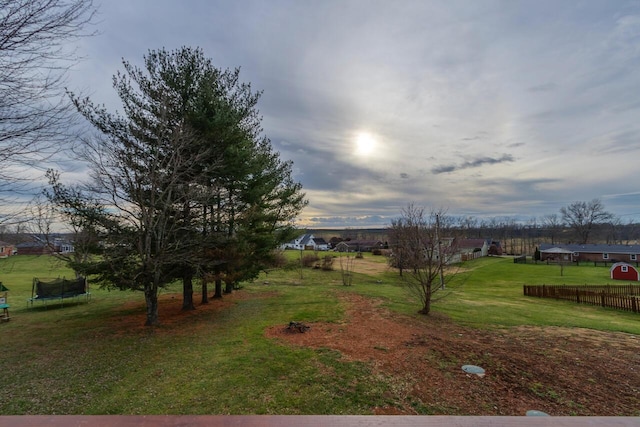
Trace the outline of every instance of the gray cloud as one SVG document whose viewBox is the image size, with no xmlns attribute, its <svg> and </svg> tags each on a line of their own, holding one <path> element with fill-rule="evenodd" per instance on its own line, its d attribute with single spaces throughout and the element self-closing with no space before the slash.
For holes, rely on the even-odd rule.
<svg viewBox="0 0 640 427">
<path fill-rule="evenodd" d="M 300 221 L 310 223 L 350 221 L 361 225 L 362 218 L 391 217 L 410 201 L 429 206 L 446 205 L 450 211 L 531 215 L 547 213 L 569 200 L 586 200 L 612 193 L 633 193 L 640 178 L 640 169 L 630 165 L 629 152 L 637 149 L 639 132 L 637 89 L 640 85 L 640 54 L 636 44 L 640 33 L 640 4 L 631 2 L 472 2 L 456 0 L 381 2 L 349 1 L 302 2 L 290 0 L 228 2 L 195 0 L 187 8 L 176 2 L 110 0 L 101 5 L 101 35 L 83 40 L 78 52 L 88 57 L 69 74 L 68 88 L 88 92 L 93 100 L 112 109 L 120 105 L 111 86 L 111 77 L 121 66 L 120 57 L 139 65 L 148 49 L 200 46 L 218 67 L 242 67 L 241 79 L 263 93 L 258 106 L 264 118 L 263 129 L 283 158 L 294 162 L 295 176 L 303 185 L 310 202 Z M 353 137 L 360 130 L 377 135 L 377 149 L 367 157 L 354 156 Z M 626 212 L 631 204 L 612 197 L 606 207 Z M 509 163 L 511 173 L 527 179 L 509 181 L 497 165 Z M 83 167 L 69 164 L 69 169 L 80 175 Z M 463 159 L 450 163 L 431 159 Z M 600 173 L 586 176 L 584 170 L 596 170 Z M 513 148 L 513 154 L 494 155 Z M 474 174 L 454 173 L 466 169 Z"/>
<path fill-rule="evenodd" d="M 389 226 L 392 218 L 376 215 L 359 217 L 347 216 L 320 217 L 313 217 L 309 219 L 311 227 L 324 228 L 337 227 L 335 228 L 350 227 L 354 227 L 358 228 L 367 227 L 376 228 Z"/>
<path fill-rule="evenodd" d="M 432 169 L 432 173 L 437 174 L 452 172 L 458 169 L 459 169 L 459 167 L 455 165 L 442 165 L 436 167 Z"/>
<path fill-rule="evenodd" d="M 516 142 L 518 143 L 514 143 L 507 145 L 507 147 L 512 148 L 514 148 L 523 146 L 527 145 L 523 142 Z"/>
<path fill-rule="evenodd" d="M 432 173 L 435 174 L 448 173 L 463 169 L 474 168 L 480 167 L 484 165 L 489 165 L 502 163 L 507 162 L 513 162 L 514 160 L 513 156 L 509 154 L 505 154 L 499 158 L 485 157 L 479 158 L 469 161 L 464 162 L 458 165 L 446 165 L 438 166 L 432 169 Z"/>
<path fill-rule="evenodd" d="M 615 132 L 610 135 L 605 136 L 601 145 L 594 148 L 594 154 L 622 153 L 625 152 L 629 154 L 640 150 L 640 130 L 636 129 L 632 129 L 630 130 Z"/>
</svg>

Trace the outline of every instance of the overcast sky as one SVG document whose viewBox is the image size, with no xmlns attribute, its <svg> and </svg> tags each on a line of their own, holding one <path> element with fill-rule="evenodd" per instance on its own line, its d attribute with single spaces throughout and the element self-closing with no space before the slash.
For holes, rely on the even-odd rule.
<svg viewBox="0 0 640 427">
<path fill-rule="evenodd" d="M 640 219 L 640 3 L 636 1 L 514 1 L 424 1 L 325 1 L 108 0 L 101 3 L 98 27 L 101 35 L 83 40 L 78 52 L 87 58 L 70 73 L 68 87 L 113 110 L 120 108 L 111 85 L 111 76 L 122 67 L 122 58 L 139 65 L 149 49 L 174 49 L 184 46 L 201 47 L 219 68 L 241 68 L 241 79 L 264 93 L 259 103 L 264 131 L 283 159 L 294 161 L 295 178 L 302 183 L 309 201 L 299 223 L 308 227 L 385 226 L 410 202 L 429 208 L 446 208 L 451 215 L 530 218 L 553 213 L 573 201 L 599 199 L 624 221 Z"/>
</svg>

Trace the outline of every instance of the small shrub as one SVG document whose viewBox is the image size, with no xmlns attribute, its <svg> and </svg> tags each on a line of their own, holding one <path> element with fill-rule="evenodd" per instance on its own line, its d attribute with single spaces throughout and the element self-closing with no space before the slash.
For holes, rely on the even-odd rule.
<svg viewBox="0 0 640 427">
<path fill-rule="evenodd" d="M 302 261 L 302 265 L 305 267 L 313 267 L 317 261 L 319 261 L 320 258 L 315 254 L 308 254 L 303 256 Z"/>
<path fill-rule="evenodd" d="M 375 255 L 382 255 L 382 249 L 376 248 L 372 250 L 372 254 Z"/>
<path fill-rule="evenodd" d="M 327 255 L 323 258 L 322 263 L 322 270 L 327 271 L 332 271 L 333 269 L 333 264 L 334 260 L 333 256 L 329 255 Z"/>
<path fill-rule="evenodd" d="M 274 268 L 282 268 L 286 266 L 288 262 L 288 258 L 284 255 L 283 251 L 277 250 L 272 252 L 272 258 L 269 267 Z"/>
</svg>

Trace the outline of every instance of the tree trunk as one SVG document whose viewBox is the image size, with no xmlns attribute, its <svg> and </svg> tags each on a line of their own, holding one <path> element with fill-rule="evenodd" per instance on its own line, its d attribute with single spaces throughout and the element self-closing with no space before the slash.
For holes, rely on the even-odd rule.
<svg viewBox="0 0 640 427">
<path fill-rule="evenodd" d="M 214 299 L 218 299 L 222 298 L 222 279 L 217 275 L 215 279 L 215 291 L 213 297 Z"/>
<path fill-rule="evenodd" d="M 431 301 L 429 297 L 424 303 L 424 304 L 423 308 L 418 312 L 421 314 L 428 315 L 430 312 Z"/>
<path fill-rule="evenodd" d="M 202 279 L 202 297 L 201 304 L 207 304 L 209 303 L 208 292 L 208 282 L 205 276 Z"/>
<path fill-rule="evenodd" d="M 431 285 L 428 285 L 425 291 L 425 298 L 423 308 L 418 312 L 421 314 L 427 315 L 430 313 L 431 303 L 432 292 L 431 291 Z"/>
<path fill-rule="evenodd" d="M 225 288 L 224 293 L 227 294 L 231 294 L 233 290 L 233 281 L 229 280 L 225 280 Z"/>
<path fill-rule="evenodd" d="M 183 301 L 182 310 L 184 311 L 195 310 L 193 299 L 193 272 L 191 269 L 187 269 L 183 275 Z"/>
<path fill-rule="evenodd" d="M 154 284 L 150 284 L 145 286 L 145 290 L 146 312 L 147 316 L 145 326 L 154 326 L 159 324 L 158 315 L 158 303 L 157 286 Z"/>
</svg>

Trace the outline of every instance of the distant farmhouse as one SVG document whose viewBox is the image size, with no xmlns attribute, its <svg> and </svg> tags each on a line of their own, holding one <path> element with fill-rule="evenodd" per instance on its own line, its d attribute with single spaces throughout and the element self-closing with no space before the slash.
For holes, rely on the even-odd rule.
<svg viewBox="0 0 640 427">
<path fill-rule="evenodd" d="M 491 238 L 483 239 L 456 239 L 449 245 L 453 247 L 456 252 L 449 262 L 453 263 L 471 260 L 483 257 L 494 255 L 501 256 L 503 252 L 500 242 Z"/>
<path fill-rule="evenodd" d="M 281 245 L 281 249 L 311 250 L 325 251 L 329 249 L 329 244 L 322 238 L 316 237 L 312 234 L 303 234 L 303 235 L 291 241 Z"/>
<path fill-rule="evenodd" d="M 618 262 L 637 263 L 640 255 L 640 245 L 618 245 L 596 244 L 541 244 L 539 248 L 541 261 L 585 262 L 609 262 L 614 263 Z"/>
<path fill-rule="evenodd" d="M 15 249 L 18 255 L 45 255 L 70 253 L 74 252 L 74 247 L 72 243 L 67 240 L 60 237 L 50 236 L 48 238 L 38 235 L 32 235 L 30 241 L 23 242 L 15 245 Z"/>
<path fill-rule="evenodd" d="M 482 257 L 488 256 L 491 239 L 461 239 L 456 242 L 457 255 L 456 253 L 451 261 L 454 262 L 466 261 Z"/>
<path fill-rule="evenodd" d="M 377 249 L 381 249 L 385 248 L 385 244 L 381 241 L 375 240 L 345 240 L 340 242 L 336 245 L 334 249 L 339 252 L 371 252 Z"/>
</svg>

